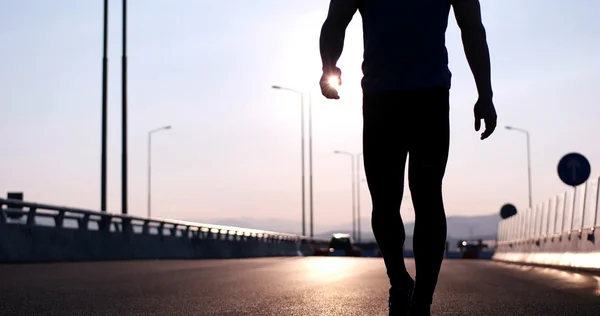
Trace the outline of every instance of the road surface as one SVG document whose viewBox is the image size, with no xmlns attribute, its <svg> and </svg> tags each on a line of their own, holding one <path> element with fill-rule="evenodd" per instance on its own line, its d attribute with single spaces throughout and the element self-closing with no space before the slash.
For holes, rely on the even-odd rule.
<svg viewBox="0 0 600 316">
<path fill-rule="evenodd" d="M 299 315 L 387 315 L 387 283 L 382 260 L 378 258 L 296 257 L 234 260 L 146 261 L 0 265 L 0 315 L 245 315 L 266 316 Z M 517 266 L 487 261 L 449 260 L 444 262 L 432 315 L 545 315 L 600 315 L 600 277 L 548 269 Z M 407 267 L 414 273 L 414 262 L 410 260 Z"/>
</svg>

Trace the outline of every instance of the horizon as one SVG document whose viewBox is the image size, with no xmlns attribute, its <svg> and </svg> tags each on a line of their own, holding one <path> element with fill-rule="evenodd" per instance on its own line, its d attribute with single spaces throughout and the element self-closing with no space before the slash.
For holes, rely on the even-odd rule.
<svg viewBox="0 0 600 316">
<path fill-rule="evenodd" d="M 501 219 L 500 214 L 490 214 L 488 215 L 462 216 L 457 216 L 451 215 L 447 217 L 448 221 L 448 238 L 465 238 L 469 235 L 480 236 L 495 236 L 497 233 L 497 224 Z M 204 223 L 209 223 L 228 226 L 244 228 L 259 229 L 277 232 L 297 234 L 301 234 L 300 221 L 269 218 L 253 218 L 245 216 L 233 218 L 217 218 L 209 219 Z M 338 223 L 322 230 L 315 230 L 315 237 L 324 237 L 336 232 L 344 232 L 352 235 L 352 223 L 349 221 Z M 370 239 L 374 238 L 370 223 L 370 217 L 362 217 L 361 239 Z M 407 230 L 405 235 L 412 236 L 414 227 L 414 220 L 409 221 L 404 221 L 404 226 Z M 197 220 L 191 218 L 186 220 L 193 222 Z M 357 239 L 357 235 L 352 237 Z"/>
<path fill-rule="evenodd" d="M 172 129 L 152 136 L 153 216 L 176 219 L 256 216 L 300 221 L 300 137 L 299 98 L 294 94 L 271 89 L 275 85 L 313 91 L 314 193 L 315 233 L 351 219 L 350 160 L 332 153 L 336 150 L 361 152 L 361 89 L 362 36 L 360 15 L 356 14 L 347 31 L 345 48 L 339 63 L 343 76 L 340 101 L 326 100 L 317 92 L 321 67 L 317 39 L 329 5 L 318 0 L 264 1 L 259 4 L 242 1 L 206 4 L 187 0 L 172 4 L 151 0 L 129 4 L 129 55 L 129 215 L 146 216 L 147 131 L 171 124 Z M 504 129 L 505 124 L 530 130 L 534 205 L 571 189 L 562 183 L 555 172 L 559 159 L 568 152 L 582 152 L 592 164 L 591 180 L 599 177 L 600 149 L 597 145 L 598 91 L 594 84 L 600 80 L 600 42 L 595 31 L 600 25 L 594 14 L 600 10 L 600 1 L 580 0 L 577 6 L 564 2 L 506 0 L 500 3 L 482 2 L 482 12 L 491 51 L 494 94 L 499 117 L 498 128 L 489 140 L 481 141 L 473 128 L 472 108 L 477 96 L 474 81 L 465 58 L 458 29 L 451 13 L 447 36 L 452 82 L 450 158 L 443 186 L 447 216 L 484 216 L 498 212 L 504 203 L 513 203 L 522 212 L 528 205 L 526 148 L 524 136 Z M 51 2 L 39 1 L 9 1 L 0 3 L 0 33 L 6 49 L 1 50 L 0 95 L 3 118 L 0 137 L 5 152 L 0 157 L 0 196 L 9 191 L 23 191 L 24 200 L 96 210 L 100 209 L 100 133 L 102 33 L 102 4 L 61 0 Z M 121 7 L 111 4 L 109 33 L 108 212 L 120 213 L 121 106 L 120 57 Z M 371 205 L 367 186 L 361 182 L 361 218 L 370 218 Z M 404 199 L 401 212 L 405 223 L 414 220 L 410 199 Z M 559 23 L 565 15 L 578 16 L 567 24 Z"/>
<path fill-rule="evenodd" d="M 270 217 L 272 218 L 259 218 L 248 216 L 243 216 L 234 218 L 228 217 L 218 217 L 210 218 L 209 220 L 219 221 L 234 220 L 241 220 L 245 219 L 267 221 L 271 220 L 286 221 L 295 222 L 300 223 L 300 220 L 289 219 Z M 496 216 L 500 219 L 499 213 L 497 214 L 489 214 L 467 215 L 448 215 L 447 218 L 470 218 L 491 217 Z M 370 221 L 370 216 L 362 216 L 363 221 Z M 410 223 L 414 223 L 414 219 L 409 221 L 403 219 L 404 223 L 406 224 Z M 198 219 L 194 220 L 193 218 L 189 218 L 185 221 L 193 221 L 200 222 Z M 349 220 L 347 224 L 351 223 Z"/>
</svg>

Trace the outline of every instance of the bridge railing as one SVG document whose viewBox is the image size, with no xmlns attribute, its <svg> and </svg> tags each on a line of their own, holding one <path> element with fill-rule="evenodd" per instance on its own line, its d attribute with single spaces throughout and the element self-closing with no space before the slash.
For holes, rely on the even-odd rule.
<svg viewBox="0 0 600 316">
<path fill-rule="evenodd" d="M 171 236 L 199 240 L 221 240 L 242 241 L 251 240 L 266 243 L 278 243 L 308 245 L 322 245 L 328 243 L 328 239 L 309 237 L 271 231 L 184 221 L 169 219 L 149 218 L 74 208 L 27 202 L 19 200 L 0 199 L 0 238 L 2 231 L 15 226 L 30 228 L 49 227 L 73 231 L 93 231 L 117 234 L 124 234 L 144 236 L 155 235 L 162 237 Z"/>
<path fill-rule="evenodd" d="M 575 236 L 580 238 L 584 235 L 590 242 L 595 239 L 595 231 L 600 223 L 600 178 L 593 179 L 571 190 L 566 191 L 562 194 L 555 196 L 511 217 L 500 221 L 498 229 L 498 245 L 508 245 L 534 243 L 539 243 L 539 239 L 550 239 Z"/>
</svg>

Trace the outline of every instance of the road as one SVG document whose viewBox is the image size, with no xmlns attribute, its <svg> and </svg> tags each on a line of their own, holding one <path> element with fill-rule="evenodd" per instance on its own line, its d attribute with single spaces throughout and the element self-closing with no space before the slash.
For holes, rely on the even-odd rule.
<svg viewBox="0 0 600 316">
<path fill-rule="evenodd" d="M 362 315 L 387 315 L 387 283 L 382 260 L 377 258 L 296 257 L 234 260 L 160 261 L 103 262 L 43 264 L 0 265 L 0 315 L 261 315 Z M 542 268 L 525 267 L 486 261 L 446 260 L 443 267 L 433 309 L 433 315 L 545 315 L 600 315 L 600 277 Z M 406 263 L 414 274 L 414 261 Z"/>
</svg>

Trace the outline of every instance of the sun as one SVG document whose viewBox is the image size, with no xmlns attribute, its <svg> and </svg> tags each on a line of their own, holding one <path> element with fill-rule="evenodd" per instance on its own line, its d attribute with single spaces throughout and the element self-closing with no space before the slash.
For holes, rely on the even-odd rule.
<svg viewBox="0 0 600 316">
<path fill-rule="evenodd" d="M 339 90 L 340 86 L 339 82 L 339 78 L 335 76 L 332 76 L 328 78 L 328 83 L 330 86 L 331 87 L 336 90 Z"/>
</svg>

